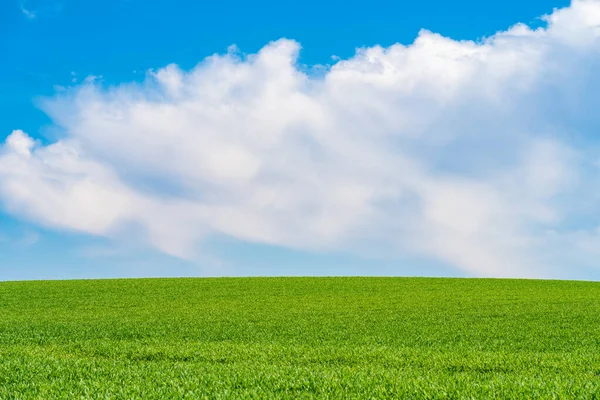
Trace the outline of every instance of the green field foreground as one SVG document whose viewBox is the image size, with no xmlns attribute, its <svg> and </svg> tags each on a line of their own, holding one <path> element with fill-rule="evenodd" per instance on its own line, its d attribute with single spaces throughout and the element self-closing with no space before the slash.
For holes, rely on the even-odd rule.
<svg viewBox="0 0 600 400">
<path fill-rule="evenodd" d="M 219 278 L 211 279 L 157 279 L 0 282 L 0 399 L 105 398 L 362 398 L 600 398 L 600 283 L 563 281 L 397 278 Z"/>
</svg>

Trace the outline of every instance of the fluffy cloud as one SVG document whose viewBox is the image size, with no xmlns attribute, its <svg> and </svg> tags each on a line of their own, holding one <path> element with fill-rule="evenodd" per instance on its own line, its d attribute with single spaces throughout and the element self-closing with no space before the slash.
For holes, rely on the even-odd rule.
<svg viewBox="0 0 600 400">
<path fill-rule="evenodd" d="M 227 54 L 210 56 L 188 72 L 172 65 L 149 73 L 145 82 L 106 87 L 92 80 L 46 101 L 43 107 L 63 134 L 54 144 L 36 143 L 22 131 L 12 132 L 0 150 L 0 198 L 8 211 L 46 226 L 117 238 L 133 229 L 157 249 L 179 256 L 192 257 L 194 247 L 208 235 L 227 235 L 243 240 L 313 250 L 369 251 L 375 245 L 397 255 L 415 255 L 451 265 L 468 273 L 483 276 L 560 276 L 559 265 L 574 262 L 590 266 L 598 236 L 595 134 L 600 121 L 595 104 L 600 100 L 600 1 L 578 0 L 546 17 L 547 26 L 533 30 L 520 24 L 481 41 L 457 41 L 423 30 L 413 44 L 359 49 L 353 58 L 338 61 L 319 77 L 302 71 L 296 64 L 300 44 L 284 39 L 269 43 L 255 55 L 243 56 L 233 47 Z"/>
</svg>

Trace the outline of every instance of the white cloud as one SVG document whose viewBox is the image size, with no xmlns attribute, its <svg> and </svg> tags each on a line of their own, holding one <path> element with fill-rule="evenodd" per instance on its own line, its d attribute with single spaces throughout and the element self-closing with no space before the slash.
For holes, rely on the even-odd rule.
<svg viewBox="0 0 600 400">
<path fill-rule="evenodd" d="M 28 10 L 22 5 L 21 6 L 21 10 L 25 17 L 29 19 L 33 19 L 36 17 L 36 13 L 32 11 Z"/>
<path fill-rule="evenodd" d="M 299 248 L 367 251 L 372 242 L 401 254 L 415 254 L 454 266 L 477 276 L 537 276 L 559 274 L 551 262 L 589 262 L 597 227 L 595 186 L 582 183 L 595 181 L 593 135 L 599 121 L 593 104 L 599 100 L 597 69 L 600 63 L 600 1 L 580 0 L 546 17 L 548 27 L 532 30 L 520 24 L 480 42 L 457 41 L 423 30 L 413 44 L 359 49 L 353 58 L 337 61 L 322 77 L 307 75 L 296 64 L 300 44 L 290 40 L 273 41 L 254 55 L 243 57 L 234 46 L 224 55 L 213 55 L 188 72 L 173 64 L 149 73 L 144 84 L 124 84 L 106 88 L 93 78 L 47 101 L 45 109 L 65 136 L 51 145 L 37 144 L 21 131 L 14 131 L 2 147 L 0 158 L 0 197 L 10 212 L 46 226 L 117 238 L 133 229 L 152 245 L 170 254 L 189 256 L 202 238 L 217 233 L 245 240 Z M 549 261 L 547 255 L 560 246 L 561 254 Z M 587 220 L 584 235 L 576 221 Z"/>
<path fill-rule="evenodd" d="M 33 5 L 31 0 L 19 0 L 18 3 L 21 11 L 26 18 L 32 20 L 38 18 L 38 12 L 41 8 L 46 8 L 41 4 L 36 1 L 33 1 Z"/>
</svg>

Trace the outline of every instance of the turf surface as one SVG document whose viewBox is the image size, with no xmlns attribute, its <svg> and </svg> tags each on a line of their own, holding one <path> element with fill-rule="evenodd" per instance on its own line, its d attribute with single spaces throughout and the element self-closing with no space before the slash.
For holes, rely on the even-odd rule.
<svg viewBox="0 0 600 400">
<path fill-rule="evenodd" d="M 423 398 L 600 398 L 600 283 L 554 281 L 397 278 L 230 278 L 12 282 L 0 282 L 0 399 L 61 398 Z"/>
</svg>

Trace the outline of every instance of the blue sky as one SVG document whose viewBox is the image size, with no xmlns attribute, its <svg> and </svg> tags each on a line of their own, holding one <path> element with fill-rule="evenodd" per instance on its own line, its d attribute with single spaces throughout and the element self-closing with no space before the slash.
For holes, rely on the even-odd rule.
<svg viewBox="0 0 600 400">
<path fill-rule="evenodd" d="M 40 0 L 10 1 L 0 3 L 0 105 L 0 140 L 0 279 L 37 279 L 130 276 L 261 275 L 377 275 L 510 276 L 598 279 L 597 252 L 596 133 L 600 120 L 595 114 L 597 78 L 599 5 L 597 1 L 457 2 L 216 2 L 119 0 L 100 3 Z"/>
</svg>

